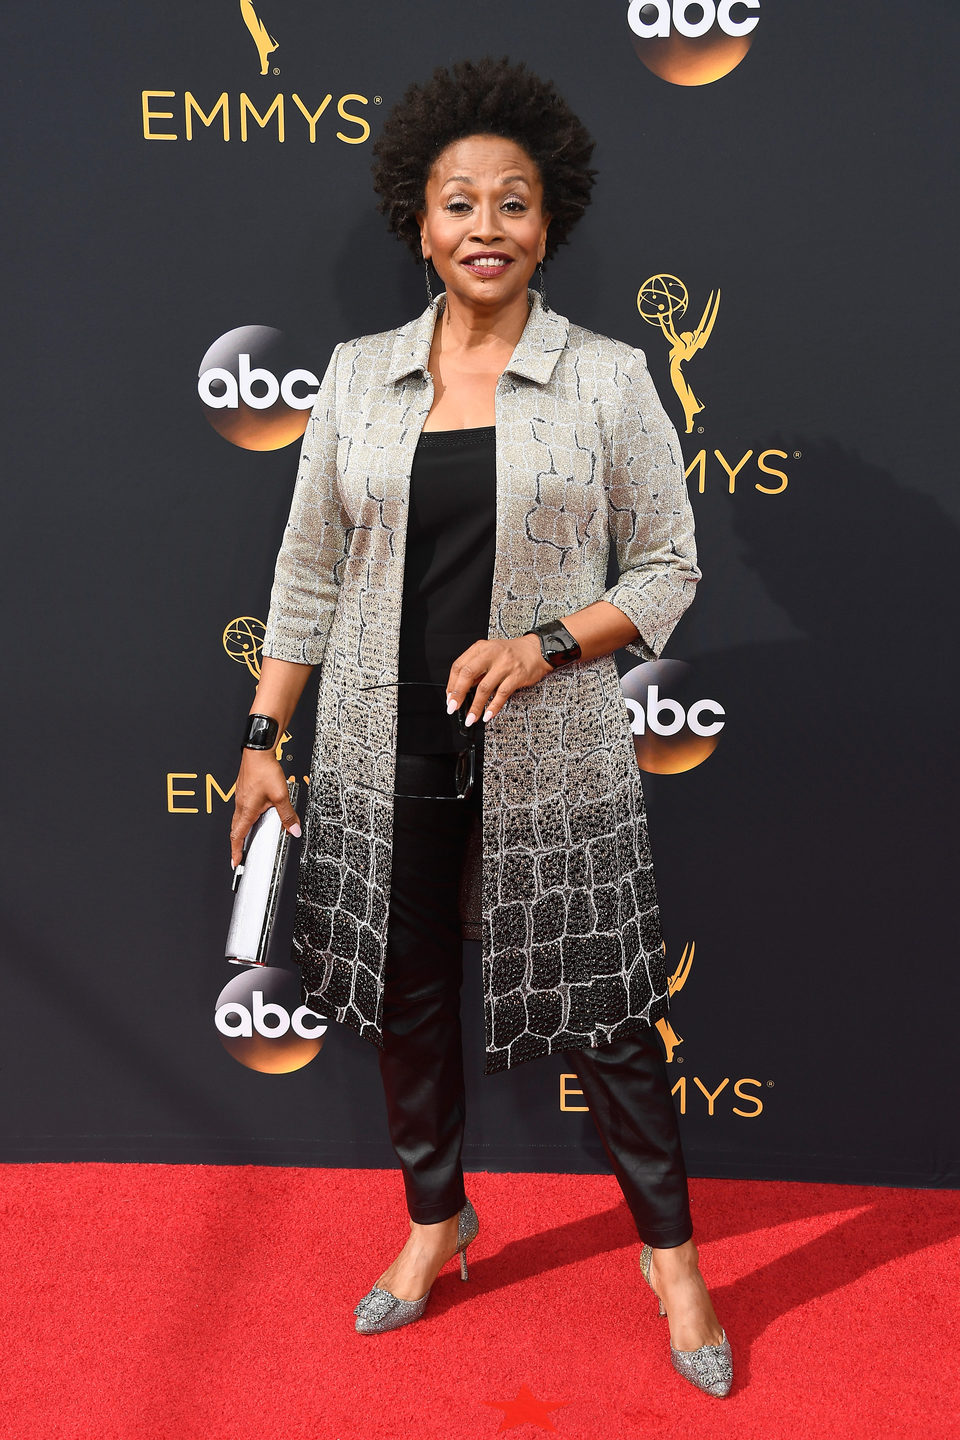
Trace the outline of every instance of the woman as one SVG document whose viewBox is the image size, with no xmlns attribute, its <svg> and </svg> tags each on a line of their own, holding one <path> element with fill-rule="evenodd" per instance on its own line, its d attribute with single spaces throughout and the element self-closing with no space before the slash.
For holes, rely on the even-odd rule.
<svg viewBox="0 0 960 1440">
<path fill-rule="evenodd" d="M 272 597 L 259 682 L 238 779 L 232 860 L 255 817 L 273 804 L 292 835 L 300 833 L 272 747 L 290 719 L 312 665 L 321 665 L 318 717 L 294 937 L 307 1002 L 378 1045 L 391 1137 L 403 1170 L 411 1227 L 409 1242 L 357 1308 L 357 1330 L 373 1334 L 420 1318 L 440 1268 L 470 1244 L 478 1229 L 460 1169 L 464 1109 L 459 1007 L 461 892 L 480 894 L 488 1073 L 539 1055 L 568 1051 L 642 1238 L 641 1269 L 669 1317 L 673 1365 L 708 1394 L 728 1393 L 731 1355 L 698 1269 L 676 1119 L 655 1024 L 669 1003 L 642 794 L 612 652 L 623 646 L 648 659 L 659 653 L 699 580 L 679 444 L 651 385 L 641 352 L 571 325 L 527 287 L 588 205 L 592 140 L 550 84 L 505 61 L 461 64 L 410 90 L 388 119 L 377 147 L 376 186 L 392 228 L 446 287 L 420 318 L 397 330 L 336 346 L 311 415 Z M 616 585 L 605 585 L 611 544 L 620 568 Z"/>
</svg>

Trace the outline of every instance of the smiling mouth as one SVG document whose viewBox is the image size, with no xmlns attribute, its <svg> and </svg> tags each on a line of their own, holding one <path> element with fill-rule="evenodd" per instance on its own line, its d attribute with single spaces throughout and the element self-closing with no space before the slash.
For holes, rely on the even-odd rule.
<svg viewBox="0 0 960 1440">
<path fill-rule="evenodd" d="M 501 274 L 513 263 L 510 257 L 500 254 L 477 254 L 468 257 L 461 262 L 463 267 L 480 276 L 492 277 Z"/>
</svg>

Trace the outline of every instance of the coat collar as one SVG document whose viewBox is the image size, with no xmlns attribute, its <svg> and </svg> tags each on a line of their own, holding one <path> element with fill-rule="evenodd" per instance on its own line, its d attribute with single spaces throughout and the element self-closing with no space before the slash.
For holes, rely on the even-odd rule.
<svg viewBox="0 0 960 1440">
<path fill-rule="evenodd" d="M 566 318 L 544 308 L 539 293 L 528 289 L 530 312 L 524 329 L 505 371 L 541 384 L 549 382 L 558 359 L 567 342 L 569 323 Z M 426 374 L 436 321 L 445 306 L 446 294 L 440 294 L 419 317 L 396 331 L 387 378 L 388 383 L 396 382 L 416 373 Z"/>
</svg>

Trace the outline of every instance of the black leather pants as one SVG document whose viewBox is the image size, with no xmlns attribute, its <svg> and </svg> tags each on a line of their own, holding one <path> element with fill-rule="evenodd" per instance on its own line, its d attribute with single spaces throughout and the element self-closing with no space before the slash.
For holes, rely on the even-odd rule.
<svg viewBox="0 0 960 1440">
<path fill-rule="evenodd" d="M 419 1224 L 435 1223 L 454 1215 L 465 1203 L 461 1157 L 465 1110 L 460 1018 L 462 951 L 459 911 L 460 876 L 473 813 L 480 802 L 480 784 L 469 800 L 397 798 L 394 803 L 394 854 L 386 970 L 383 1049 L 380 1060 L 391 1139 L 401 1165 L 410 1217 Z M 605 1047 L 568 1053 L 568 1061 L 579 1077 L 587 1103 L 642 1239 L 658 1248 L 683 1244 L 692 1234 L 685 1167 L 662 1048 L 656 1030 L 649 1028 Z M 452 790 L 453 757 L 399 755 L 397 765 L 397 795 L 440 796 Z"/>
</svg>

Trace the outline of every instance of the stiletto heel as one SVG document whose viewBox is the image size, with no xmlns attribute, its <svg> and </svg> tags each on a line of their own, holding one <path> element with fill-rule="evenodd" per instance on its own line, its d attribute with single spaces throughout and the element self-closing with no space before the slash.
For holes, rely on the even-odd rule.
<svg viewBox="0 0 960 1440">
<path fill-rule="evenodd" d="M 693 1351 L 679 1351 L 670 1343 L 671 1361 L 678 1374 L 706 1394 L 720 1398 L 727 1396 L 732 1386 L 733 1372 L 731 1347 L 723 1329 L 719 1345 L 704 1345 Z M 654 1288 L 650 1276 L 652 1248 L 644 1243 L 640 1257 L 640 1267 L 644 1279 L 657 1296 L 660 1316 L 667 1315 L 662 1299 Z"/>
<path fill-rule="evenodd" d="M 645 1281 L 652 1290 L 658 1301 L 659 1313 L 661 1317 L 665 1316 L 666 1312 L 661 1298 L 654 1288 L 650 1279 L 650 1268 L 652 1257 L 652 1248 L 648 1245 L 643 1243 L 639 1261 L 641 1272 Z"/>
<path fill-rule="evenodd" d="M 404 1301 L 375 1285 L 355 1308 L 356 1329 L 359 1334 L 377 1334 L 401 1327 L 420 1319 L 426 1308 L 431 1291 L 415 1301 Z M 456 1253 L 460 1256 L 461 1280 L 468 1280 L 466 1252 L 468 1245 L 477 1237 L 479 1226 L 477 1215 L 468 1199 L 458 1215 L 458 1239 Z"/>
</svg>

